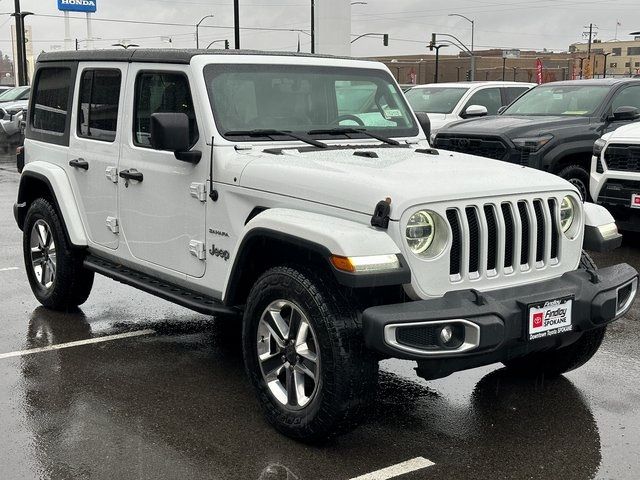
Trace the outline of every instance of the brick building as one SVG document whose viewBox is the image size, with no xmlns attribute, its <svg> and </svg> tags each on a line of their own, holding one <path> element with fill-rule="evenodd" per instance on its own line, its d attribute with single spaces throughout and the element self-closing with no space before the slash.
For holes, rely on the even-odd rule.
<svg viewBox="0 0 640 480">
<path fill-rule="evenodd" d="M 599 77 L 603 77 L 606 61 L 606 75 L 624 77 L 640 75 L 640 35 L 633 40 L 625 41 L 612 41 L 604 42 L 597 40 L 592 44 L 591 51 L 591 62 L 587 59 L 588 43 L 576 43 L 571 45 L 569 51 L 577 58 L 582 58 L 584 74 L 588 79 L 592 76 Z"/>
</svg>

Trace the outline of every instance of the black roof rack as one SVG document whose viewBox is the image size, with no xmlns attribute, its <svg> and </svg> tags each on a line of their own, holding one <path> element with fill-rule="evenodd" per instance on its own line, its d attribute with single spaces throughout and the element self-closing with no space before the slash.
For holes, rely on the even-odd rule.
<svg viewBox="0 0 640 480">
<path fill-rule="evenodd" d="M 302 53 L 247 50 L 219 50 L 175 49 L 140 49 L 113 49 L 47 52 L 39 55 L 38 62 L 101 61 L 154 63 L 190 64 L 192 57 L 203 55 L 242 55 L 317 58 L 346 59 L 353 59 L 348 57 Z"/>
</svg>

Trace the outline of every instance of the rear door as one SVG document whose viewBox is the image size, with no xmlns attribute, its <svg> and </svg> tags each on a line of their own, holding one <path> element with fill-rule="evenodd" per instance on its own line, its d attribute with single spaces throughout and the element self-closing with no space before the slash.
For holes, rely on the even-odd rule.
<svg viewBox="0 0 640 480">
<path fill-rule="evenodd" d="M 127 65 L 87 63 L 79 65 L 74 99 L 67 169 L 90 242 L 115 250 L 119 243 L 117 220 L 117 166 L 119 157 L 121 136 L 119 119 L 123 108 L 123 99 L 122 90 L 127 71 Z"/>
<path fill-rule="evenodd" d="M 136 260 L 158 268 L 195 277 L 203 277 L 205 270 L 205 223 L 206 201 L 198 192 L 203 192 L 208 176 L 208 159 L 206 155 L 196 164 L 178 160 L 173 152 L 152 149 L 150 141 L 150 121 L 152 113 L 185 113 L 190 121 L 191 150 L 207 151 L 206 141 L 198 127 L 202 123 L 204 105 L 208 105 L 206 98 L 200 101 L 192 95 L 195 91 L 189 65 L 168 65 L 138 64 L 132 63 L 129 68 L 126 103 L 128 123 L 122 144 L 118 175 L 136 175 L 140 180 L 119 179 L 118 185 L 120 226 L 130 252 Z"/>
</svg>

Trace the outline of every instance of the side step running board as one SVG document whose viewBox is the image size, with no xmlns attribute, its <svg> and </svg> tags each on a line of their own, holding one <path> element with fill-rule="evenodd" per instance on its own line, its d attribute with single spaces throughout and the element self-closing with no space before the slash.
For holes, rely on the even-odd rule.
<svg viewBox="0 0 640 480">
<path fill-rule="evenodd" d="M 225 306 L 218 300 L 150 276 L 113 262 L 89 254 L 85 259 L 83 265 L 87 269 L 133 287 L 203 314 L 215 316 L 239 316 L 242 312 L 235 308 Z"/>
</svg>

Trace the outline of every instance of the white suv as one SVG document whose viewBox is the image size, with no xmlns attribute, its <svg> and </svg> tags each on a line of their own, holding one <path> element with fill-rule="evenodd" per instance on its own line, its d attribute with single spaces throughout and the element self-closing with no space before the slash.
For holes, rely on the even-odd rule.
<svg viewBox="0 0 640 480">
<path fill-rule="evenodd" d="M 379 63 L 330 57 L 240 52 L 132 50 L 124 51 L 56 52 L 39 56 L 25 137 L 25 161 L 15 210 L 16 221 L 24 233 L 24 259 L 33 293 L 44 306 L 63 310 L 81 305 L 89 296 L 95 272 L 203 313 L 242 323 L 245 368 L 268 420 L 286 435 L 310 441 L 350 429 L 365 415 L 377 385 L 378 360 L 391 356 L 416 361 L 420 377 L 437 378 L 464 369 L 501 361 L 513 370 L 557 375 L 584 364 L 598 349 L 608 323 L 625 314 L 635 296 L 638 273 L 626 264 L 597 271 L 581 247 L 613 247 L 620 239 L 605 208 L 581 202 L 575 187 L 554 175 L 493 160 L 431 149 L 417 120 L 387 68 Z"/>
<path fill-rule="evenodd" d="M 485 82 L 466 82 L 427 84 L 414 87 L 405 94 L 410 105 L 416 113 L 427 113 L 431 122 L 431 132 L 434 136 L 440 129 L 453 122 L 464 119 L 498 114 L 501 108 L 509 105 L 517 98 L 536 85 L 531 83 L 489 81 Z"/>
<path fill-rule="evenodd" d="M 591 169 L 590 192 L 594 201 L 610 210 L 621 229 L 631 231 L 640 231 L 640 121 L 619 128 L 605 135 L 595 143 Z"/>
</svg>

